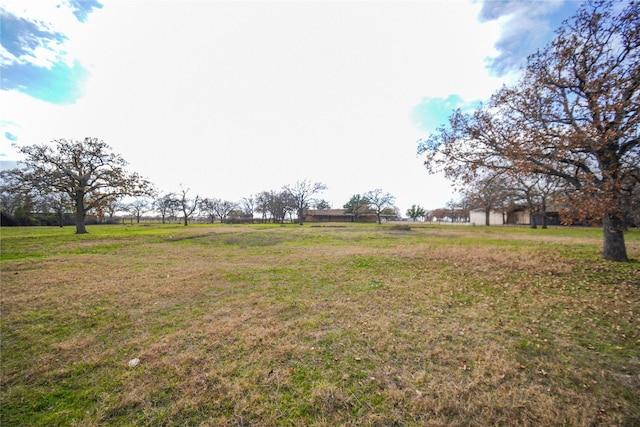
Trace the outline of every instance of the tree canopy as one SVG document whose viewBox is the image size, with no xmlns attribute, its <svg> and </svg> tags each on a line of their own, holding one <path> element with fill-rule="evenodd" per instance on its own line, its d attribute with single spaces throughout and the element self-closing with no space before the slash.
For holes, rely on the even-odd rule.
<svg viewBox="0 0 640 427">
<path fill-rule="evenodd" d="M 380 225 L 382 215 L 386 208 L 392 208 L 395 200 L 394 196 L 387 192 L 385 192 L 381 189 L 375 189 L 365 193 L 363 198 L 366 200 L 369 207 L 377 217 L 377 221 Z"/>
<path fill-rule="evenodd" d="M 55 146 L 45 144 L 26 146 L 17 149 L 25 158 L 20 162 L 24 167 L 2 171 L 2 179 L 16 188 L 29 188 L 40 194 L 66 194 L 74 204 L 77 234 L 86 233 L 85 219 L 87 212 L 93 209 L 99 209 L 116 199 L 128 196 L 143 196 L 152 194 L 153 190 L 151 183 L 136 173 L 126 171 L 127 162 L 119 155 L 112 152 L 111 147 L 101 140 L 87 137 L 83 140 L 56 139 L 52 141 Z"/>
<path fill-rule="evenodd" d="M 426 214 L 425 210 L 422 206 L 414 204 L 408 209 L 407 208 L 406 214 L 409 218 L 413 219 L 414 223 L 418 218 L 425 218 Z"/>
<path fill-rule="evenodd" d="M 640 2 L 593 1 L 584 5 L 557 30 L 555 41 L 529 57 L 521 78 L 516 85 L 502 88 L 493 95 L 488 103 L 472 113 L 457 111 L 452 114 L 448 124 L 418 144 L 418 152 L 423 155 L 428 172 L 443 171 L 447 177 L 461 183 L 469 183 L 486 172 L 517 176 L 546 175 L 564 183 L 562 202 L 565 220 L 586 220 L 602 223 L 604 238 L 603 258 L 621 261 L 628 261 L 624 240 L 625 222 L 632 205 L 633 195 L 640 182 L 639 112 L 640 106 Z"/>
<path fill-rule="evenodd" d="M 326 185 L 320 182 L 313 183 L 308 180 L 301 180 L 303 181 L 298 181 L 293 185 L 286 185 L 283 189 L 289 196 L 290 200 L 293 202 L 295 210 L 296 210 L 299 224 L 303 225 L 304 211 L 309 208 L 313 196 L 327 189 Z"/>
</svg>

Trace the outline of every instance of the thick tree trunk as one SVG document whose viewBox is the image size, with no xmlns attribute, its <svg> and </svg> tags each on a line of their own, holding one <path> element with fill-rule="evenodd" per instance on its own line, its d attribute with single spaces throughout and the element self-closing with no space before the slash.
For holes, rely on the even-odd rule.
<svg viewBox="0 0 640 427">
<path fill-rule="evenodd" d="M 58 211 L 59 227 L 63 227 L 64 225 L 64 211 L 62 207 L 61 207 L 57 209 Z"/>
<path fill-rule="evenodd" d="M 86 229 L 85 220 L 86 213 L 84 205 L 84 194 L 79 192 L 76 196 L 76 234 L 86 234 L 88 233 Z"/>
<path fill-rule="evenodd" d="M 603 222 L 603 235 L 604 239 L 603 252 L 603 258 L 613 261 L 625 262 L 629 261 L 626 251 L 624 237 L 625 223 L 616 213 L 605 215 Z"/>
<path fill-rule="evenodd" d="M 547 208 L 546 201 L 544 201 L 542 207 L 542 227 L 543 229 L 547 229 Z"/>
<path fill-rule="evenodd" d="M 491 210 L 489 209 L 485 209 L 485 226 L 490 226 L 490 216 Z"/>
</svg>

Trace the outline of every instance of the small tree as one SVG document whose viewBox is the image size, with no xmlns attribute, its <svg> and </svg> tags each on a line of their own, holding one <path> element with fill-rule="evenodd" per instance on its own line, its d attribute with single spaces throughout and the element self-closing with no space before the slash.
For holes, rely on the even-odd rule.
<svg viewBox="0 0 640 427">
<path fill-rule="evenodd" d="M 349 201 L 343 205 L 344 213 L 349 213 L 354 215 L 354 219 L 357 223 L 359 216 L 369 213 L 370 211 L 369 201 L 364 197 L 359 194 L 356 194 L 351 197 Z"/>
<path fill-rule="evenodd" d="M 181 189 L 178 198 L 178 202 L 179 206 L 182 211 L 183 215 L 183 220 L 184 226 L 188 226 L 189 219 L 199 207 L 200 198 L 198 194 L 193 200 L 188 197 L 188 193 L 191 189 L 185 189 L 181 184 Z"/>
<path fill-rule="evenodd" d="M 199 208 L 201 212 L 206 214 L 208 222 L 213 224 L 215 222 L 216 214 L 215 199 L 204 198 L 200 202 Z"/>
<path fill-rule="evenodd" d="M 120 211 L 127 210 L 127 207 L 122 204 L 120 200 L 116 197 L 107 197 L 102 200 L 95 208 L 96 215 L 99 222 L 104 222 L 108 216 L 109 221 L 113 221 L 113 216 L 114 218 L 116 212 Z"/>
<path fill-rule="evenodd" d="M 422 206 L 414 204 L 407 210 L 406 215 L 410 218 L 415 222 L 418 218 L 425 218 L 426 213 L 424 208 Z"/>
<path fill-rule="evenodd" d="M 72 207 L 71 201 L 66 193 L 58 193 L 49 195 L 46 199 L 47 204 L 54 212 L 58 221 L 58 225 L 63 228 L 65 221 L 65 214 L 71 211 Z"/>
<path fill-rule="evenodd" d="M 137 199 L 126 205 L 127 210 L 131 213 L 132 217 L 135 217 L 137 223 L 139 224 L 142 216 L 145 212 L 149 211 L 150 207 L 149 201 L 145 199 Z"/>
<path fill-rule="evenodd" d="M 270 192 L 264 191 L 256 195 L 255 206 L 255 212 L 262 214 L 261 221 L 263 223 L 267 223 L 269 214 L 270 213 L 269 206 Z"/>
<path fill-rule="evenodd" d="M 244 216 L 250 218 L 251 223 L 253 223 L 254 214 L 256 211 L 256 199 L 251 195 L 252 196 L 242 198 L 240 204 L 241 202 L 242 209 Z"/>
<path fill-rule="evenodd" d="M 328 201 L 323 199 L 317 199 L 319 200 L 315 200 L 314 203 L 315 209 L 322 210 L 327 210 L 331 209 L 332 204 Z"/>
<path fill-rule="evenodd" d="M 547 211 L 549 203 L 553 198 L 561 189 L 559 180 L 553 177 L 541 175 L 520 175 L 512 179 L 509 185 L 513 190 L 514 195 L 517 201 L 522 201 L 528 208 L 530 212 L 530 218 L 531 228 L 538 228 L 537 216 L 541 216 L 541 225 L 543 229 L 547 229 Z"/>
<path fill-rule="evenodd" d="M 509 203 L 511 191 L 506 185 L 504 178 L 498 174 L 484 176 L 471 184 L 465 191 L 467 200 L 472 209 L 482 210 L 485 214 L 485 225 L 490 226 L 491 211 L 504 211 Z"/>
<path fill-rule="evenodd" d="M 447 208 L 437 208 L 433 210 L 432 210 L 429 215 L 430 219 L 434 219 L 439 222 L 445 220 L 443 219 L 448 218 L 452 220 L 449 216 L 451 211 Z"/>
<path fill-rule="evenodd" d="M 20 162 L 25 167 L 1 172 L 4 178 L 8 176 L 24 185 L 32 187 L 42 194 L 67 194 L 74 203 L 77 235 L 87 233 L 85 222 L 87 212 L 98 207 L 106 200 L 128 196 L 146 196 L 152 193 L 152 184 L 135 173 L 130 173 L 125 170 L 126 162 L 120 155 L 113 153 L 106 143 L 96 138 L 86 138 L 82 141 L 61 139 L 54 140 L 55 148 L 49 145 L 35 145 L 22 147 L 17 150 L 26 157 Z"/>
<path fill-rule="evenodd" d="M 381 212 L 380 213 L 380 217 L 383 218 L 388 221 L 396 221 L 400 219 L 401 217 L 400 210 L 395 206 L 388 206 L 384 208 L 383 208 Z"/>
<path fill-rule="evenodd" d="M 168 193 L 158 197 L 154 202 L 154 206 L 160 215 L 162 224 L 165 224 L 167 217 L 172 218 L 175 216 L 175 211 L 180 207 L 180 203 L 175 193 Z"/>
<path fill-rule="evenodd" d="M 373 212 L 376 214 L 378 224 L 381 224 L 382 213 L 385 208 L 392 207 L 396 198 L 389 193 L 385 193 L 380 189 L 374 189 L 376 190 L 369 191 L 364 194 L 364 196 Z"/>
</svg>

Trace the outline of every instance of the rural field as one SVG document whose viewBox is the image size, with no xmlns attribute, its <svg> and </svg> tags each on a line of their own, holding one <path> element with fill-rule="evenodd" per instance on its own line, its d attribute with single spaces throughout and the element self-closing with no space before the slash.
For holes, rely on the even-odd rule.
<svg viewBox="0 0 640 427">
<path fill-rule="evenodd" d="M 92 226 L 88 235 L 75 235 L 72 228 L 2 228 L 1 233 L 1 365 L 0 426 L 462 426 L 507 425 L 534 426 L 640 426 L 640 232 L 632 230 L 626 236 L 631 263 L 616 263 L 600 260 L 601 229 L 540 229 L 410 225 L 410 229 L 389 225 L 303 225 Z"/>
</svg>

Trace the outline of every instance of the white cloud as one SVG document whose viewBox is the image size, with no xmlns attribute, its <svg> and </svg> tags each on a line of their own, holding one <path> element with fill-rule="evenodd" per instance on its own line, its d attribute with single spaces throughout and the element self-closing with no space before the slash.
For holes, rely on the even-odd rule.
<svg viewBox="0 0 640 427">
<path fill-rule="evenodd" d="M 351 195 L 380 187 L 394 194 L 403 213 L 414 202 L 435 209 L 451 197 L 450 185 L 439 177 L 428 177 L 415 153 L 417 140 L 425 135 L 413 126 L 411 111 L 425 96 L 446 98 L 454 93 L 467 102 L 487 98 L 504 80 L 490 76 L 485 67 L 485 58 L 497 55 L 494 46 L 500 35 L 500 22 L 477 22 L 480 5 L 466 2 L 182 2 L 174 1 L 134 2 L 108 1 L 102 9 L 90 15 L 85 25 L 69 19 L 69 11 L 59 11 L 55 28 L 64 27 L 69 37 L 67 48 L 92 74 L 85 84 L 85 96 L 73 104 L 58 108 L 15 92 L 2 92 L 0 102 L 15 105 L 7 118 L 21 126 L 12 130 L 22 144 L 42 143 L 54 138 L 98 136 L 131 162 L 131 168 L 151 178 L 163 191 L 174 191 L 182 183 L 200 195 L 233 200 L 307 178 L 327 183 L 329 190 L 322 196 L 340 208 Z M 39 17 L 52 8 L 40 1 L 28 14 Z M 3 142 L 0 152 L 8 152 Z"/>
<path fill-rule="evenodd" d="M 495 44 L 497 52 L 489 61 L 489 66 L 498 76 L 516 72 L 526 64 L 527 56 L 531 54 L 537 49 L 542 47 L 552 39 L 554 30 L 560 25 L 562 20 L 573 14 L 581 2 L 571 0 L 523 1 L 515 0 L 497 1 L 485 0 L 479 15 L 482 22 L 495 22 L 499 23 L 500 33 Z"/>
</svg>

